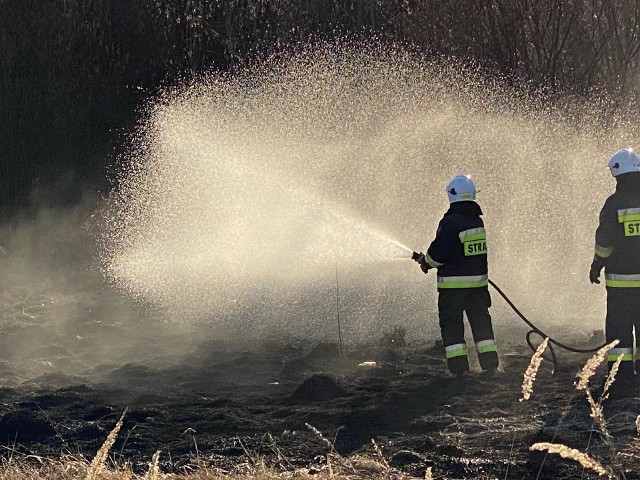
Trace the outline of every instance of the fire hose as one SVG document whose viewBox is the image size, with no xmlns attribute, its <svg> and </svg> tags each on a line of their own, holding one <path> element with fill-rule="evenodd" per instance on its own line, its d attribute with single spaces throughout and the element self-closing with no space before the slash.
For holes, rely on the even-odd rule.
<svg viewBox="0 0 640 480">
<path fill-rule="evenodd" d="M 575 348 L 562 343 L 552 338 L 537 327 L 528 319 L 521 312 L 503 291 L 489 278 L 488 283 L 505 301 L 518 316 L 523 321 L 531 328 L 526 335 L 526 341 L 531 350 L 534 352 L 538 349 L 533 344 L 532 335 L 537 335 L 543 339 L 549 337 L 548 349 L 552 358 L 544 358 L 553 364 L 553 371 L 556 372 L 558 363 L 556 354 L 553 348 L 553 345 L 573 353 L 593 353 L 606 346 L 606 343 L 592 348 Z M 424 258 L 423 254 L 417 252 L 413 252 L 412 259 L 421 264 L 420 258 Z"/>
<path fill-rule="evenodd" d="M 531 336 L 535 334 L 543 338 L 549 338 L 548 349 L 551 355 L 551 360 L 547 359 L 553 363 L 553 371 L 557 371 L 557 358 L 554 350 L 553 345 L 573 353 L 594 353 L 607 345 L 606 343 L 592 348 L 575 348 L 562 343 L 554 339 L 543 332 L 524 316 L 520 311 L 501 289 L 491 280 L 489 278 L 488 282 L 502 297 L 513 310 L 531 329 L 526 336 L 527 343 L 533 352 L 537 351 L 531 340 Z"/>
</svg>

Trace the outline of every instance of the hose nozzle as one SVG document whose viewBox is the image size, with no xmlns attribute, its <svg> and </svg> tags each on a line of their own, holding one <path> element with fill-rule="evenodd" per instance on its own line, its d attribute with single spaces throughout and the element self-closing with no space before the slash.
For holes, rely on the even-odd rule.
<svg viewBox="0 0 640 480">
<path fill-rule="evenodd" d="M 421 258 L 424 258 L 424 254 L 420 252 L 417 252 L 413 251 L 411 259 L 419 263 L 421 262 Z"/>
</svg>

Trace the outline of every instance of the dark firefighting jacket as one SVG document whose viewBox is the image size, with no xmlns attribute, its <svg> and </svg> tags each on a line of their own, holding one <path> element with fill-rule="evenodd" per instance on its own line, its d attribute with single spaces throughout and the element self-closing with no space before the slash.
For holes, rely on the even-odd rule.
<svg viewBox="0 0 640 480">
<path fill-rule="evenodd" d="M 598 226 L 595 237 L 595 255 L 592 267 L 598 270 L 604 266 L 606 287 L 640 287 L 640 173 L 627 173 L 616 177 L 617 184 L 615 193 L 608 197 L 600 213 Z"/>
<path fill-rule="evenodd" d="M 486 287 L 488 283 L 488 271 L 486 234 L 481 216 L 482 212 L 480 206 L 474 201 L 453 202 L 439 224 L 435 238 L 427 250 L 424 260 L 432 267 L 437 268 L 437 283 L 438 289 L 451 288 L 471 288 Z"/>
</svg>

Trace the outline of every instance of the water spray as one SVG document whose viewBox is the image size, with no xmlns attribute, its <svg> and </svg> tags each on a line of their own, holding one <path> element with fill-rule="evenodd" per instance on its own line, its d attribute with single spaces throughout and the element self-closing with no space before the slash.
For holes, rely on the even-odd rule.
<svg viewBox="0 0 640 480">
<path fill-rule="evenodd" d="M 564 117 L 561 109 L 539 109 L 538 103 L 511 93 L 500 84 L 454 62 L 441 64 L 396 46 L 344 41 L 311 46 L 245 66 L 226 76 L 213 72 L 182 87 L 166 91 L 145 111 L 117 168 L 117 181 L 103 216 L 100 243 L 101 266 L 108 280 L 156 309 L 164 319 L 222 334 L 246 331 L 260 337 L 266 334 L 324 342 L 336 330 L 319 321 L 301 322 L 300 318 L 333 319 L 325 293 L 336 285 L 336 301 L 341 304 L 339 335 L 345 343 L 367 339 L 385 325 L 385 316 L 399 316 L 421 336 L 436 334 L 424 326 L 422 310 L 406 298 L 415 287 L 398 260 L 412 257 L 413 251 L 386 236 L 387 231 L 417 235 L 416 221 L 436 221 L 434 208 L 406 208 L 436 204 L 442 193 L 428 185 L 445 184 L 452 172 L 466 170 L 472 158 L 476 179 L 485 184 L 483 206 L 502 222 L 492 235 L 492 244 L 504 257 L 518 259 L 518 269 L 493 270 L 518 292 L 527 291 L 544 300 L 534 306 L 545 310 L 567 301 L 554 293 L 546 279 L 548 263 L 554 265 L 560 283 L 582 267 L 582 259 L 592 255 L 592 231 L 587 223 L 565 214 L 573 208 L 595 218 L 602 202 L 592 194 L 595 187 L 605 192 L 609 181 L 601 172 L 600 159 L 619 138 L 634 137 L 622 124 L 604 135 L 590 123 L 584 106 Z M 580 320 L 600 304 L 596 296 L 571 304 L 572 318 Z M 536 244 L 538 256 L 529 255 L 530 237 L 554 239 Z M 580 285 L 571 284 L 570 296 L 578 298 Z M 554 195 L 538 195 L 553 182 Z M 348 304 L 349 322 L 343 322 Z"/>
</svg>

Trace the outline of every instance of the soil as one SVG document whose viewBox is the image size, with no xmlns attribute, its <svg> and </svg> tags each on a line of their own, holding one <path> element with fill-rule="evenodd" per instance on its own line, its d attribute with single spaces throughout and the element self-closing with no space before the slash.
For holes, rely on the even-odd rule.
<svg viewBox="0 0 640 480">
<path fill-rule="evenodd" d="M 129 460 L 142 471 L 155 451 L 160 450 L 163 471 L 176 471 L 197 459 L 217 466 L 230 467 L 260 456 L 284 467 L 312 465 L 333 449 L 341 455 L 375 452 L 374 441 L 390 465 L 421 478 L 429 466 L 438 478 L 591 478 L 575 462 L 528 450 L 536 442 L 557 442 L 586 451 L 606 464 L 637 458 L 634 442 L 636 435 L 635 417 L 640 408 L 637 392 L 615 392 L 605 403 L 605 414 L 615 450 L 625 454 L 614 459 L 592 420 L 584 394 L 573 387 L 574 376 L 588 356 L 559 354 L 560 366 L 553 376 L 549 361 L 541 364 L 531 400 L 520 402 L 522 379 L 533 353 L 521 345 L 501 345 L 502 372 L 489 376 L 475 370 L 460 380 L 447 375 L 442 345 L 410 345 L 399 330 L 367 344 L 341 349 L 338 344 L 324 343 L 304 347 L 264 342 L 233 343 L 227 340 L 203 340 L 195 351 L 160 365 L 158 361 L 93 366 L 90 375 L 73 376 L 52 372 L 22 382 L 6 367 L 4 387 L 0 390 L 3 412 L 0 422 L 0 439 L 24 453 L 53 456 L 69 451 L 93 456 L 126 407 L 125 423 L 111 452 L 118 461 Z M 59 361 L 69 352 L 56 350 Z M 626 478 L 640 478 L 636 472 L 629 471 Z"/>
</svg>

